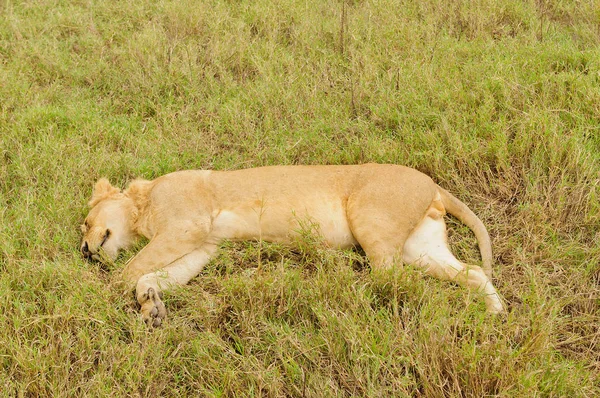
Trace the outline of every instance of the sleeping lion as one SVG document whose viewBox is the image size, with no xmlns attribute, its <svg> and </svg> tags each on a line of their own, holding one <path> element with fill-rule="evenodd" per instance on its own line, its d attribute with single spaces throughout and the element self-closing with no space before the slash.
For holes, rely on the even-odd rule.
<svg viewBox="0 0 600 398">
<path fill-rule="evenodd" d="M 122 274 L 123 279 L 135 293 L 144 322 L 159 327 L 166 315 L 166 308 L 161 300 L 162 292 L 176 285 L 184 285 L 198 274 L 214 255 L 223 240 L 260 240 L 293 244 L 303 221 L 308 220 L 317 227 L 325 242 L 336 249 L 361 246 L 374 268 L 406 263 L 416 264 L 428 274 L 444 280 L 449 280 L 483 293 L 487 310 L 492 313 L 503 312 L 503 305 L 491 281 L 492 252 L 490 239 L 484 224 L 468 207 L 421 172 L 407 167 L 395 165 L 366 164 L 349 166 L 272 166 L 233 171 L 182 171 L 168 174 L 151 181 L 135 180 L 123 192 L 102 178 L 95 185 L 89 205 L 91 209 L 82 226 L 83 237 L 80 251 L 84 257 L 101 261 L 105 258 L 115 259 L 120 249 L 128 248 L 141 236 L 148 238 L 149 242 L 126 266 Z M 448 211 L 474 231 L 480 247 L 483 267 L 462 263 L 449 251 L 444 216 Z"/>
</svg>

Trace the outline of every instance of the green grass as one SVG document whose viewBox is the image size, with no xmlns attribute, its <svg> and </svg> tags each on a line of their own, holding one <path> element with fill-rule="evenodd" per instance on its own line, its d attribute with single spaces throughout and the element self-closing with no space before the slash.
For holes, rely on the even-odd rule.
<svg viewBox="0 0 600 398">
<path fill-rule="evenodd" d="M 0 1 L 0 395 L 5 396 L 348 396 L 591 397 L 600 395 L 600 201 L 600 15 L 597 1 L 347 1 L 114 1 Z M 116 283 L 117 271 L 136 251 L 125 252 L 110 271 L 82 260 L 78 252 L 79 230 L 94 181 L 103 175 L 122 186 L 136 177 L 153 178 L 170 171 L 192 168 L 232 169 L 273 164 L 350 164 L 366 162 L 400 163 L 423 170 L 471 206 L 488 227 L 493 240 L 496 284 L 509 306 L 507 317 L 486 316 L 480 298 L 451 284 L 427 278 L 411 268 L 373 274 L 359 252 L 331 252 L 308 233 L 296 250 L 264 243 L 229 244 L 193 283 L 165 296 L 170 316 L 162 328 L 150 332 L 141 322 L 131 296 L 123 296 Z M 464 225 L 449 219 L 451 247 L 463 260 L 479 261 L 474 237 Z"/>
</svg>

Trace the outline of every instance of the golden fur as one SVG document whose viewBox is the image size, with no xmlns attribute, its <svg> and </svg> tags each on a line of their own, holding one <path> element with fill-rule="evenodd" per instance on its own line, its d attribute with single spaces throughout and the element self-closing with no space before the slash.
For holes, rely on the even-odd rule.
<svg viewBox="0 0 600 398">
<path fill-rule="evenodd" d="M 411 168 L 393 165 L 366 164 L 354 166 L 275 166 L 232 171 L 180 171 L 163 176 L 152 181 L 135 180 L 122 192 L 103 178 L 97 182 L 89 204 L 91 209 L 83 227 L 82 254 L 101 261 L 103 254 L 114 260 L 120 250 L 133 244 L 138 237 L 144 236 L 151 241 L 124 267 L 123 278 L 136 292 L 144 321 L 158 326 L 167 314 L 159 293 L 173 285 L 184 284 L 197 275 L 214 254 L 223 239 L 237 240 L 258 239 L 292 244 L 300 228 L 300 222 L 307 220 L 317 226 L 325 242 L 333 247 L 343 248 L 361 245 L 374 267 L 386 267 L 403 262 L 416 264 L 435 277 L 450 280 L 484 293 L 488 312 L 499 312 L 504 309 L 491 282 L 491 244 L 487 231 L 479 219 L 461 202 L 436 184 L 427 176 Z M 448 250 L 444 217 L 446 210 L 472 228 L 478 240 L 483 260 L 483 268 L 459 262 Z"/>
</svg>

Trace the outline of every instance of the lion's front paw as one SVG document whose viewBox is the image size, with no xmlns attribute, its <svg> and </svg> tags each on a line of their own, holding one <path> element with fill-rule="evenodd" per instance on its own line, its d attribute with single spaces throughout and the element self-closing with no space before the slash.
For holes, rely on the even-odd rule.
<svg viewBox="0 0 600 398">
<path fill-rule="evenodd" d="M 165 318 L 167 313 L 166 308 L 160 297 L 160 294 L 156 292 L 154 288 L 148 288 L 147 292 L 143 293 L 139 299 L 141 306 L 141 310 L 142 318 L 147 325 L 150 326 L 156 327 L 160 326 L 162 322 Z"/>
</svg>

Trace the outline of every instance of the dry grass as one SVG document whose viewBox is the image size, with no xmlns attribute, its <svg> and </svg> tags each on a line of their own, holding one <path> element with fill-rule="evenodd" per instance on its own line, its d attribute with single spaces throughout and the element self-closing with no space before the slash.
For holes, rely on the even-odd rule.
<svg viewBox="0 0 600 398">
<path fill-rule="evenodd" d="M 78 1 L 0 1 L 0 357 L 0 391 L 2 396 L 506 396 L 591 397 L 600 395 L 600 205 L 599 201 L 600 19 L 595 2 L 533 1 L 318 2 L 248 1 Z M 309 233 L 296 250 L 265 244 L 228 244 L 198 279 L 165 299 L 171 314 L 165 326 L 151 333 L 140 323 L 131 297 L 124 297 L 113 283 L 114 273 L 83 261 L 77 251 L 80 224 L 94 179 L 104 175 L 122 186 L 135 177 L 153 178 L 169 171 L 190 168 L 230 169 L 271 164 L 344 164 L 370 161 L 407 164 L 427 173 L 466 202 L 481 216 L 493 237 L 496 283 L 510 307 L 507 317 L 487 317 L 480 299 L 453 285 L 426 278 L 412 268 L 373 274 L 358 252 L 331 252 Z M 473 237 L 464 226 L 451 220 L 451 244 L 461 258 L 479 261 Z M 114 267 L 119 268 L 135 251 L 125 253 Z"/>
</svg>

